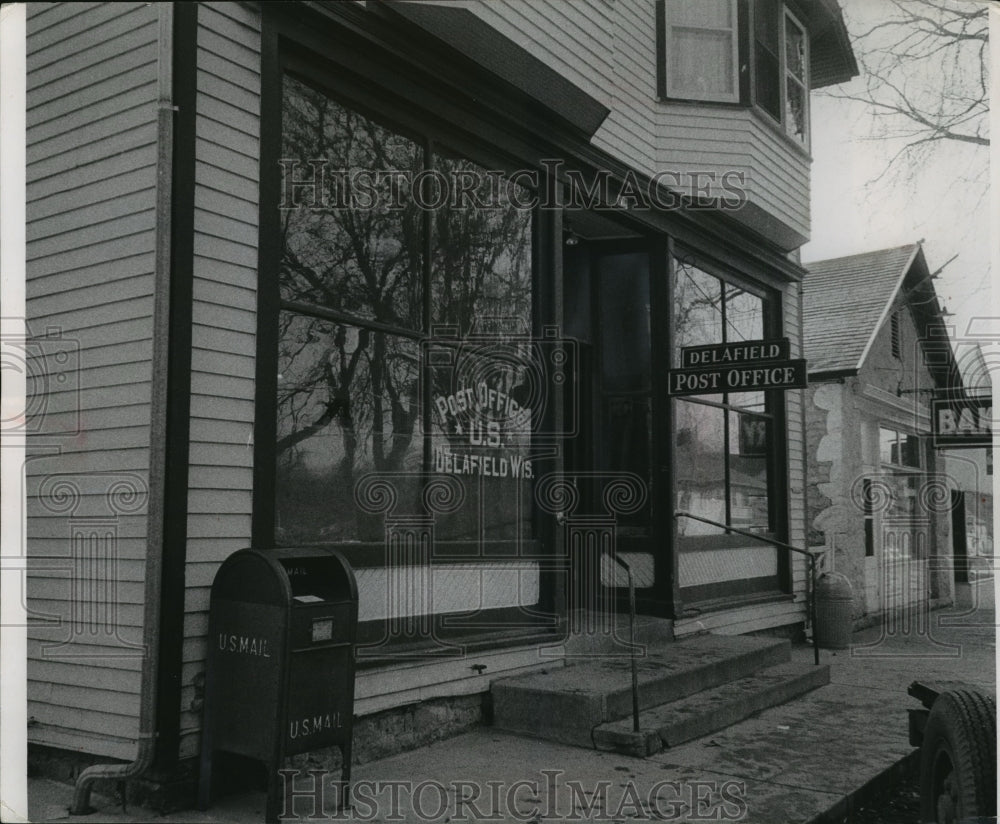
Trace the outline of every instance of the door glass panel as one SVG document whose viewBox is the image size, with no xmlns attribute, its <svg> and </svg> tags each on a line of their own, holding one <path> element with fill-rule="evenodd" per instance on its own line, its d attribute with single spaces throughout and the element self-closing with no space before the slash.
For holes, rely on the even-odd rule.
<svg viewBox="0 0 1000 824">
<path fill-rule="evenodd" d="M 769 525 L 768 486 L 768 468 L 769 418 L 738 410 L 729 410 L 729 447 L 730 477 L 729 492 L 731 525 L 744 529 L 767 532 Z"/>
<path fill-rule="evenodd" d="M 651 463 L 650 400 L 647 396 L 607 397 L 605 401 L 605 442 L 603 468 L 612 472 L 633 472 L 648 483 L 650 478 Z M 618 523 L 623 526 L 648 526 L 650 498 L 647 494 L 645 505 L 638 512 L 617 515 Z"/>
<path fill-rule="evenodd" d="M 600 301 L 599 305 L 602 355 L 602 375 L 604 392 L 609 394 L 650 390 L 650 348 L 648 255 L 643 252 L 601 256 L 598 262 Z"/>
</svg>

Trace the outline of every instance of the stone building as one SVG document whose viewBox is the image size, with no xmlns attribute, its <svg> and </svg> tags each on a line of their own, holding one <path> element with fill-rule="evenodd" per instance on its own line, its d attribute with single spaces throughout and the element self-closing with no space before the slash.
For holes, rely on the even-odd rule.
<svg viewBox="0 0 1000 824">
<path fill-rule="evenodd" d="M 803 296 L 804 341 L 810 379 L 806 407 L 808 474 L 808 519 L 811 545 L 828 548 L 828 567 L 847 576 L 852 583 L 856 624 L 870 623 L 886 612 L 904 607 L 952 600 L 954 586 L 950 575 L 952 487 L 941 454 L 932 446 L 930 410 L 934 392 L 961 385 L 945 324 L 922 247 L 920 243 L 808 264 Z"/>
</svg>

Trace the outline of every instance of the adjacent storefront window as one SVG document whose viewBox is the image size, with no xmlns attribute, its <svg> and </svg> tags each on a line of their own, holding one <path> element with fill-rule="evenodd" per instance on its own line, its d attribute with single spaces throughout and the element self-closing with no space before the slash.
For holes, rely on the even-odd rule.
<svg viewBox="0 0 1000 824">
<path fill-rule="evenodd" d="M 697 396 L 674 400 L 675 439 L 674 472 L 678 507 L 699 516 L 745 529 L 764 532 L 773 530 L 771 511 L 773 418 L 763 391 Z M 765 339 L 769 308 L 763 296 L 703 270 L 682 259 L 675 259 L 673 288 L 674 366 L 680 366 L 680 349 L 686 346 Z M 719 529 L 683 518 L 679 524 L 680 535 L 717 534 Z"/>
</svg>

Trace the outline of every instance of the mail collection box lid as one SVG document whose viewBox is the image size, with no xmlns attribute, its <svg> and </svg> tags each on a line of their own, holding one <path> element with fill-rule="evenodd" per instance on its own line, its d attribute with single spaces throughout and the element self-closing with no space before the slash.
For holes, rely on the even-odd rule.
<svg viewBox="0 0 1000 824">
<path fill-rule="evenodd" d="M 341 554 L 335 550 L 317 547 L 240 550 L 225 560 L 216 575 L 212 590 L 212 598 L 230 600 L 291 606 L 327 602 L 357 602 L 357 588 L 353 570 Z"/>
</svg>

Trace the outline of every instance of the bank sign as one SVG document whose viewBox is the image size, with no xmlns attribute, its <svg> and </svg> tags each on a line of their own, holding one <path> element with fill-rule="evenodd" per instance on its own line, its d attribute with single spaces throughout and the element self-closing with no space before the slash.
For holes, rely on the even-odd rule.
<svg viewBox="0 0 1000 824">
<path fill-rule="evenodd" d="M 969 397 L 942 397 L 932 399 L 932 430 L 934 446 L 940 448 L 968 448 L 991 447 L 993 438 L 993 409 L 992 398 L 989 394 Z"/>
<path fill-rule="evenodd" d="M 789 360 L 789 339 L 782 339 L 747 341 L 681 348 L 682 367 L 668 372 L 668 394 L 672 396 L 805 388 L 807 384 L 806 360 L 802 359 Z"/>
</svg>

